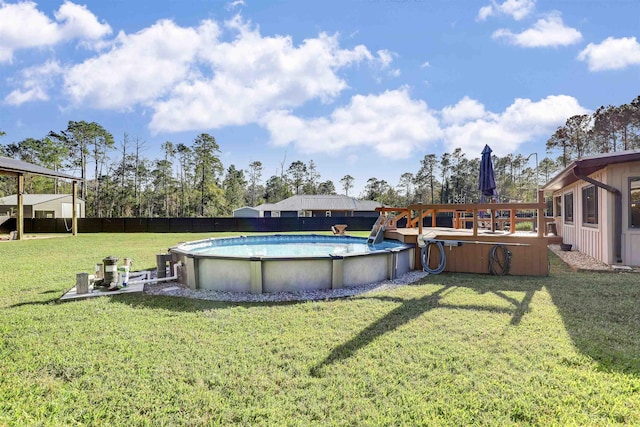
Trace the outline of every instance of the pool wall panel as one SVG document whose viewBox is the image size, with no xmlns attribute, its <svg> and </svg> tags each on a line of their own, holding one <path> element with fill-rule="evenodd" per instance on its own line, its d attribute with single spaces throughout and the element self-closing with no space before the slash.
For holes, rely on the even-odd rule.
<svg viewBox="0 0 640 427">
<path fill-rule="evenodd" d="M 374 254 L 363 256 L 344 257 L 344 278 L 343 287 L 352 287 L 371 283 L 386 279 L 388 276 L 388 258 L 392 254 L 386 253 Z"/>
<path fill-rule="evenodd" d="M 206 258 L 199 258 L 197 261 L 197 281 L 199 289 L 240 292 L 251 292 L 251 283 L 250 260 L 237 260 Z"/>
<path fill-rule="evenodd" d="M 329 257 L 324 259 L 279 260 L 268 260 L 262 262 L 263 282 L 263 292 L 286 292 L 325 289 L 331 289 L 332 271 L 332 261 Z"/>
</svg>

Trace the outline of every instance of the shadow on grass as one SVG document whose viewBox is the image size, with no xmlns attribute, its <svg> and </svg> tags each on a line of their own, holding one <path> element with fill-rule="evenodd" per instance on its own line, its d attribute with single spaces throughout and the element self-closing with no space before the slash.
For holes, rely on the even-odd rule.
<svg viewBox="0 0 640 427">
<path fill-rule="evenodd" d="M 619 372 L 640 376 L 640 310 L 638 305 L 640 301 L 640 275 L 636 273 L 575 273 L 565 266 L 555 255 L 551 255 L 555 276 L 545 285 L 562 318 L 565 328 L 577 349 L 597 363 L 600 370 L 612 372 Z"/>
<path fill-rule="evenodd" d="M 401 305 L 368 326 L 350 340 L 334 348 L 325 360 L 310 369 L 310 375 L 320 378 L 325 367 L 350 357 L 360 349 L 366 346 L 377 338 L 400 327 L 427 312 L 433 309 L 444 309 L 484 311 L 512 314 L 510 324 L 517 326 L 521 321 L 524 315 L 529 309 L 529 305 L 535 293 L 542 289 L 542 279 L 530 280 L 526 278 L 500 277 L 463 274 L 430 276 L 422 281 L 428 280 L 430 285 L 440 285 L 441 287 L 432 293 L 416 299 L 407 299 L 384 296 L 361 296 L 353 299 L 375 299 L 400 303 Z M 444 295 L 462 287 L 471 289 L 480 294 L 490 292 L 510 303 L 514 307 L 500 307 L 484 305 L 459 305 L 442 303 Z M 524 292 L 526 296 L 520 301 L 504 293 L 510 291 Z"/>
<path fill-rule="evenodd" d="M 297 304 L 303 301 L 263 302 L 241 302 L 219 301 L 208 300 L 193 298 L 172 296 L 154 295 L 139 293 L 134 294 L 129 294 L 115 295 L 110 297 L 110 302 L 120 304 L 126 304 L 134 308 L 145 308 L 176 311 L 177 312 L 197 312 L 238 307 L 250 307 L 281 306 Z"/>
<path fill-rule="evenodd" d="M 59 298 L 56 297 L 56 298 L 44 300 L 34 301 L 29 301 L 17 303 L 7 306 L 7 308 L 14 308 L 26 306 L 50 305 L 51 305 L 55 304 L 59 302 Z"/>
</svg>

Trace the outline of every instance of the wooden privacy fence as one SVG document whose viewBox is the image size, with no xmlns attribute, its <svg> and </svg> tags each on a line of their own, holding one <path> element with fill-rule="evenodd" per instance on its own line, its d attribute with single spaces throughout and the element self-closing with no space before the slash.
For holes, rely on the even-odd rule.
<svg viewBox="0 0 640 427">
<path fill-rule="evenodd" d="M 244 218 L 216 217 L 214 218 L 78 218 L 78 229 L 79 233 L 124 232 L 129 233 L 138 232 L 174 233 L 179 232 L 284 232 L 307 231 L 331 231 L 332 226 L 339 223 L 347 225 L 347 231 L 370 231 L 378 217 L 354 217 L 326 218 L 322 217 L 290 218 Z M 63 233 L 70 232 L 71 223 L 70 219 L 24 218 L 25 233 Z M 442 227 L 455 227 L 456 215 L 450 212 L 438 212 L 435 218 L 435 226 Z M 426 227 L 434 226 L 434 219 L 429 211 L 424 211 L 422 225 Z M 11 218 L 2 224 L 2 228 L 7 232 L 15 230 L 16 224 L 15 218 Z M 471 218 L 460 216 L 458 228 L 472 228 Z M 407 215 L 394 219 L 394 226 L 402 228 L 407 227 Z M 515 221 L 533 221 L 531 216 L 519 217 Z M 412 217 L 410 227 L 416 227 L 419 220 Z M 384 208 L 385 211 L 394 211 L 394 208 Z M 483 220 L 488 221 L 488 217 Z"/>
<path fill-rule="evenodd" d="M 162 233 L 195 232 L 288 232 L 331 231 L 331 227 L 338 223 L 347 225 L 349 231 L 369 231 L 378 217 L 342 217 L 336 218 L 314 217 L 246 218 L 220 217 L 211 218 L 78 218 L 78 233 L 132 233 L 141 232 Z M 70 219 L 24 218 L 24 225 L 25 233 L 63 233 L 70 232 L 71 223 Z M 8 232 L 15 229 L 16 219 L 12 218 L 3 223 L 2 228 Z"/>
</svg>

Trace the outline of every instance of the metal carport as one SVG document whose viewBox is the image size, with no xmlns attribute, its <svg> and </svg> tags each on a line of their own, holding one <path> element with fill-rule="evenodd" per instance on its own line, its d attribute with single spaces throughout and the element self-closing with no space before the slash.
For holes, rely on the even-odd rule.
<svg viewBox="0 0 640 427">
<path fill-rule="evenodd" d="M 15 159 L 0 156 L 0 175 L 13 176 L 17 178 L 17 218 L 16 216 L 17 240 L 23 239 L 24 229 L 24 204 L 23 200 L 24 186 L 24 174 L 31 174 L 54 178 L 68 179 L 72 181 L 72 234 L 77 236 L 77 199 L 77 183 L 80 178 Z"/>
</svg>

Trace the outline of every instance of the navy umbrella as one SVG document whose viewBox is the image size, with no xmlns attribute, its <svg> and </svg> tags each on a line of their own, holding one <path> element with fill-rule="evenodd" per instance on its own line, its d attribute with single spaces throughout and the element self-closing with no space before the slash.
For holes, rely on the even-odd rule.
<svg viewBox="0 0 640 427">
<path fill-rule="evenodd" d="M 486 144 L 482 152 L 482 156 L 480 164 L 479 179 L 479 183 L 478 188 L 481 193 L 481 203 L 485 203 L 485 198 L 489 198 L 489 202 L 498 195 L 496 188 L 495 177 L 491 156 L 492 149 Z M 494 213 L 491 209 L 491 232 L 495 231 Z M 481 213 L 480 217 L 484 217 L 483 213 Z"/>
<path fill-rule="evenodd" d="M 486 144 L 482 152 L 482 156 L 480 164 L 479 179 L 479 183 L 478 188 L 481 193 L 481 202 L 484 202 L 486 196 L 490 200 L 498 195 L 496 189 L 495 176 L 491 157 L 492 149 Z"/>
</svg>

